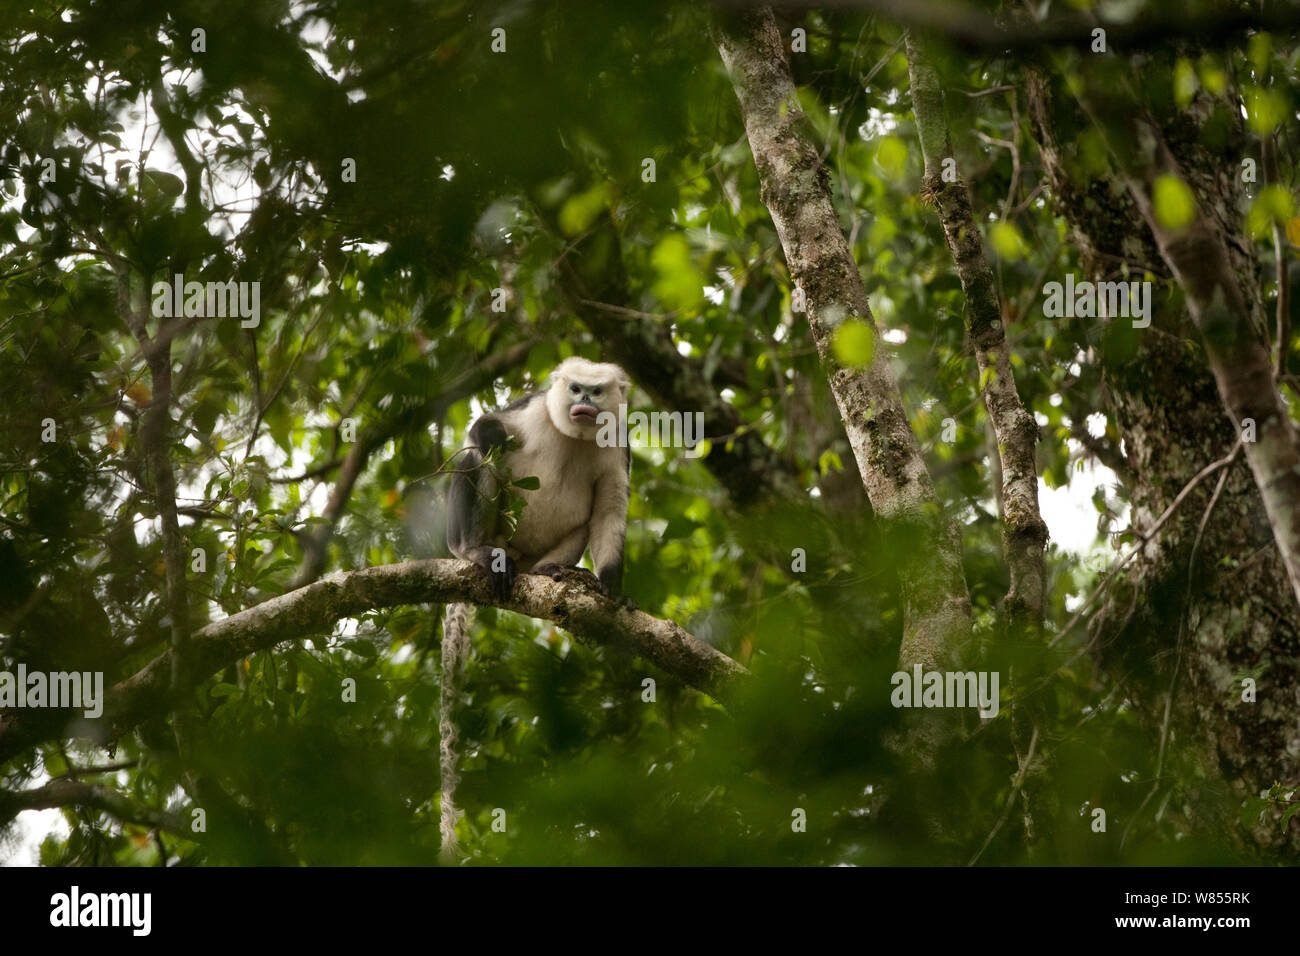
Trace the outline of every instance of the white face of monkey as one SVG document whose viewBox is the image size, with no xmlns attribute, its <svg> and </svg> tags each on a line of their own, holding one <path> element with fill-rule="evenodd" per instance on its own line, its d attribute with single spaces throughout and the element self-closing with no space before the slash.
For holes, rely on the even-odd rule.
<svg viewBox="0 0 1300 956">
<path fill-rule="evenodd" d="M 618 365 L 594 363 L 580 358 L 570 358 L 561 363 L 553 372 L 550 390 L 547 397 L 548 410 L 556 428 L 571 437 L 591 439 L 595 436 L 601 411 L 617 414 L 620 403 L 625 403 L 628 386 L 627 376 Z"/>
</svg>

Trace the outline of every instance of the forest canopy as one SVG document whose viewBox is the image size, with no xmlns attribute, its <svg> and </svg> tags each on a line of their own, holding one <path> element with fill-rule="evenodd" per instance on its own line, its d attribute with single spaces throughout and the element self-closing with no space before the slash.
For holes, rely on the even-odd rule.
<svg viewBox="0 0 1300 956">
<path fill-rule="evenodd" d="M 1295 4 L 1160 0 L 1118 4 L 856 0 L 828 5 L 357 0 L 12 3 L 0 27 L 0 860 L 51 865 L 364 864 L 615 864 L 1226 864 L 1294 860 L 1300 837 L 1300 338 L 1295 320 L 1300 52 Z M 476 417 L 536 389 L 570 356 L 620 365 L 632 383 L 627 413 L 676 413 L 702 441 L 633 435 L 623 585 L 635 608 L 584 581 L 523 574 L 505 599 L 446 547 L 448 489 Z M 469 655 L 455 689 L 456 853 L 439 837 L 444 606 L 475 604 Z"/>
</svg>

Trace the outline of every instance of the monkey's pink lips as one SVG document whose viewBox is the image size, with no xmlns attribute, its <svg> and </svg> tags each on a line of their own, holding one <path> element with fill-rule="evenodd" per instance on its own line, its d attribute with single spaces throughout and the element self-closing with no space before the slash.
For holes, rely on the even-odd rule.
<svg viewBox="0 0 1300 956">
<path fill-rule="evenodd" d="M 576 423 L 589 424 L 596 424 L 597 420 L 598 410 L 596 407 L 588 405 L 573 405 L 570 409 L 569 416 L 571 420 Z"/>
</svg>

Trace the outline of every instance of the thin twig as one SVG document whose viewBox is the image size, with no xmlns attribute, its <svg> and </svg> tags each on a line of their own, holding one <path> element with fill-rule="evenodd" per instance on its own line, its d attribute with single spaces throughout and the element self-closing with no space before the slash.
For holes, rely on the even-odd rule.
<svg viewBox="0 0 1300 956">
<path fill-rule="evenodd" d="M 1175 658 L 1164 708 L 1157 758 L 1152 787 L 1131 818 L 1121 837 L 1120 848 L 1124 847 L 1129 834 L 1149 800 L 1158 792 L 1162 776 L 1172 712 L 1172 704 L 1175 696 L 1185 644 L 1187 616 L 1187 609 L 1190 603 L 1192 582 L 1196 556 L 1205 528 L 1222 492 L 1230 472 L 1223 470 L 1200 521 L 1188 561 L 1187 584 L 1185 598 L 1180 616 Z M 1234 447 L 1232 456 L 1236 455 L 1242 446 L 1239 441 Z"/>
<path fill-rule="evenodd" d="M 1024 779 L 1032 762 L 1039 732 L 1036 726 L 1033 730 L 1025 759 L 1016 776 L 1000 817 L 980 848 L 970 860 L 967 866 L 973 866 L 991 843 L 1007 820 L 1023 785 Z"/>
</svg>

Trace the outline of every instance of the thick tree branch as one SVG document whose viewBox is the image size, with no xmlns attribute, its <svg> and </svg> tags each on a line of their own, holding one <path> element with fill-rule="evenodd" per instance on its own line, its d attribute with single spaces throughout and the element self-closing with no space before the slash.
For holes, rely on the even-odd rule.
<svg viewBox="0 0 1300 956">
<path fill-rule="evenodd" d="M 955 3 L 948 0 L 782 0 L 781 9 L 853 9 L 877 15 L 900 26 L 924 29 L 943 36 L 953 46 L 976 51 L 1029 51 L 1090 43 L 1094 28 L 1105 28 L 1109 47 L 1133 51 L 1191 38 L 1203 47 L 1236 43 L 1247 30 L 1293 30 L 1300 13 L 1300 6 L 1290 3 L 1271 3 L 1259 9 L 1243 4 L 1224 4 L 1191 10 L 1172 2 L 1157 11 L 1146 10 L 1139 17 L 1127 22 L 1084 12 L 1060 14 L 1043 21 L 999 24 L 991 13 L 967 3 Z M 718 0 L 721 7 L 758 6 L 751 0 Z"/>
<path fill-rule="evenodd" d="M 761 183 L 761 195 L 779 234 L 791 276 L 806 296 L 808 321 L 822 362 L 825 367 L 870 501 L 898 555 L 905 616 L 900 665 L 939 668 L 971 627 L 970 601 L 962 568 L 960 533 L 942 512 L 889 364 L 889 353 L 872 316 L 866 291 L 832 203 L 826 172 L 799 104 L 782 42 L 770 9 L 719 21 L 714 33 L 724 62 L 731 75 Z M 875 347 L 869 366 L 842 367 L 831 345 L 838 328 L 855 320 L 868 330 Z"/>
<path fill-rule="evenodd" d="M 175 477 L 168 454 L 172 391 L 171 332 L 176 326 L 174 322 L 164 322 L 153 339 L 148 336 L 144 314 L 134 306 L 131 295 L 129 266 L 121 265 L 117 270 L 119 312 L 122 320 L 136 337 L 151 373 L 152 396 L 139 432 L 139 439 L 155 505 L 160 519 L 162 553 L 165 575 L 165 599 L 170 621 L 170 640 L 172 649 L 173 683 L 178 686 L 184 683 L 185 649 L 189 634 L 189 609 L 185 575 L 185 543 L 180 531 L 177 510 Z"/>
<path fill-rule="evenodd" d="M 104 811 L 121 821 L 169 831 L 194 839 L 187 821 L 182 815 L 134 803 L 124 795 L 106 787 L 84 783 L 70 779 L 56 779 L 37 789 L 12 792 L 0 791 L 0 823 L 6 822 L 22 811 L 27 810 L 72 806 L 81 806 Z"/>
<path fill-rule="evenodd" d="M 188 126 L 187 120 L 175 112 L 164 81 L 160 75 L 154 78 L 151 88 L 154 110 L 161 126 L 186 175 L 185 190 L 185 203 L 187 212 L 192 215 L 203 215 L 202 194 L 202 185 L 204 166 L 193 154 L 185 137 Z"/>
<path fill-rule="evenodd" d="M 909 33 L 905 41 L 914 110 L 923 154 L 925 195 L 937 211 L 965 296 L 964 320 L 967 336 L 975 350 L 984 400 L 997 440 L 997 453 L 1001 464 L 1002 544 L 1011 579 L 1005 605 L 1009 624 L 1038 632 L 1042 629 L 1046 582 L 1045 548 L 1049 532 L 1039 510 L 1035 451 L 1039 428 L 1020 400 L 1012 370 L 1010 349 L 1003 329 L 1002 310 L 993 275 L 986 258 L 965 182 L 957 173 L 951 150 L 942 90 L 921 42 Z M 954 172 L 945 180 L 943 167 L 946 159 Z"/>
<path fill-rule="evenodd" d="M 508 601 L 496 601 L 486 577 L 471 561 L 430 559 L 337 573 L 206 626 L 192 635 L 189 646 L 190 682 L 176 693 L 180 697 L 205 677 L 258 650 L 332 630 L 337 621 L 369 610 L 412 604 L 462 602 L 496 606 L 554 622 L 580 638 L 602 645 L 618 646 L 653 663 L 684 682 L 726 703 L 752 675 L 730 658 L 689 634 L 675 623 L 625 608 L 580 585 L 555 582 L 544 576 L 520 575 Z M 113 740 L 147 718 L 166 712 L 175 703 L 170 691 L 171 649 L 107 691 L 100 739 Z M 0 764 L 45 738 L 49 722 L 28 717 L 25 710 L 0 711 Z"/>
<path fill-rule="evenodd" d="M 1274 252 L 1274 272 L 1277 289 L 1275 342 L 1277 347 L 1275 367 L 1275 375 L 1279 380 L 1286 374 L 1288 357 L 1290 350 L 1290 285 L 1287 275 L 1287 264 L 1289 245 L 1281 224 L 1275 219 L 1272 229 Z M 1265 182 L 1272 185 L 1284 185 L 1279 171 L 1277 133 L 1263 137 L 1261 144 L 1261 163 Z"/>
<path fill-rule="evenodd" d="M 1045 550 L 1049 532 L 1039 509 L 1035 452 L 1039 428 L 1019 397 L 1002 319 L 1003 311 L 993 272 L 988 263 L 966 183 L 958 173 L 951 148 L 942 88 L 921 40 L 909 32 L 905 41 L 914 113 L 924 161 L 924 196 L 936 208 L 963 290 L 965 305 L 963 314 L 966 336 L 975 351 L 981 391 L 996 441 L 1002 547 L 1011 582 L 1004 604 L 1004 624 L 1012 639 L 1030 636 L 1041 638 L 1044 620 L 1047 575 Z M 1024 831 L 1027 843 L 1032 845 L 1047 815 L 1040 788 L 1041 773 L 1026 781 L 1031 770 L 1043 709 L 1038 701 L 1018 702 L 1012 711 L 1012 736 L 1020 762 L 1016 784 L 1001 819 L 984 845 L 991 841 L 1005 821 L 1017 793 L 1023 786 L 1025 795 Z M 1024 679 L 1018 668 L 1013 677 L 1018 691 Z"/>
<path fill-rule="evenodd" d="M 1271 700 L 1292 699 L 1297 688 L 1296 669 L 1277 656 L 1277 642 L 1296 630 L 1300 614 L 1257 487 L 1244 462 L 1233 459 L 1217 508 L 1208 509 L 1213 481 L 1201 481 L 1188 498 L 1180 493 L 1207 460 L 1229 457 L 1241 434 L 1227 416 L 1204 350 L 1188 346 L 1199 337 L 1185 296 L 1163 294 L 1172 277 L 1145 219 L 1119 175 L 1081 170 L 1076 161 L 1081 142 L 1092 130 L 1064 78 L 1035 67 L 1024 71 L 1030 111 L 1050 192 L 1089 280 L 1156 276 L 1155 294 L 1169 304 L 1153 311 L 1151 327 L 1138 336 L 1135 357 L 1103 371 L 1104 397 L 1136 479 L 1128 482 L 1133 526 L 1142 530 L 1161 522 L 1177 495 L 1184 501 L 1113 580 L 1100 610 L 1093 605 L 1070 628 L 1088 622 L 1089 649 L 1133 697 L 1139 717 L 1153 733 L 1163 728 L 1165 707 L 1172 704 L 1179 753 L 1204 769 L 1204 786 L 1188 788 L 1187 799 L 1203 832 L 1228 835 L 1249 856 L 1287 845 L 1287 835 L 1272 827 L 1240 828 L 1234 806 L 1218 802 L 1225 784 L 1244 793 L 1258 793 L 1277 780 L 1296 776 L 1293 721 L 1282 712 L 1222 705 L 1238 674 L 1268 671 Z M 1190 176 L 1202 210 L 1229 217 L 1219 223 L 1240 285 L 1253 313 L 1265 316 L 1255 281 L 1254 247 L 1241 224 L 1241 177 L 1224 174 L 1223 156 L 1246 156 L 1246 131 L 1233 123 L 1224 140 L 1218 119 L 1240 112 L 1234 96 L 1222 107 L 1195 102 L 1176 112 L 1157 97 L 1153 106 L 1175 138 L 1170 142 L 1181 169 Z M 1133 96 L 1118 97 L 1113 83 L 1099 90 L 1098 105 L 1112 108 L 1118 145 L 1136 145 L 1127 129 L 1143 91 L 1160 89 L 1169 59 L 1134 62 Z M 1173 662 L 1179 662 L 1188 679 L 1173 698 L 1168 693 Z M 1211 550 L 1222 560 L 1193 562 L 1199 547 Z"/>
<path fill-rule="evenodd" d="M 1129 135 L 1121 144 L 1113 134 L 1107 139 L 1132 197 L 1155 238 L 1160 254 L 1187 295 L 1188 309 L 1201 335 L 1222 402 L 1239 436 L 1253 423 L 1256 438 L 1244 442 L 1245 451 L 1296 600 L 1300 605 L 1300 437 L 1275 383 L 1269 345 L 1261 320 L 1246 301 L 1234 270 L 1220 223 L 1227 215 L 1217 217 L 1208 209 L 1212 201 L 1184 171 L 1168 147 L 1159 125 L 1147 114 L 1131 110 L 1126 122 L 1116 124 Z M 1166 176 L 1191 185 L 1195 197 L 1190 221 L 1182 228 L 1171 228 L 1156 212 L 1153 198 L 1156 182 Z M 1097 122 L 1100 114 L 1086 93 L 1080 93 L 1080 104 Z M 1134 143 L 1149 144 L 1145 150 L 1134 150 Z"/>
</svg>

